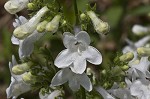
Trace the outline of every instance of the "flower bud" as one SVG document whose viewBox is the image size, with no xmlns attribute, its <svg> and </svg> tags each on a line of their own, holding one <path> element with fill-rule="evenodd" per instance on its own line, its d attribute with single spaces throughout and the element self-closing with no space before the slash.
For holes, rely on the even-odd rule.
<svg viewBox="0 0 150 99">
<path fill-rule="evenodd" d="M 46 25 L 46 30 L 49 32 L 55 33 L 58 29 L 61 16 L 59 15 L 57 15 L 52 19 L 53 20 Z"/>
<path fill-rule="evenodd" d="M 48 22 L 46 21 L 42 21 L 44 22 L 39 23 L 37 26 L 36 30 L 40 33 L 44 32 L 45 30 L 45 28 Z"/>
<path fill-rule="evenodd" d="M 36 77 L 35 76 L 30 73 L 32 72 L 28 72 L 24 74 L 23 74 L 22 78 L 25 83 L 34 83 L 36 79 Z"/>
<path fill-rule="evenodd" d="M 67 24 L 66 20 L 63 20 L 62 22 L 62 26 L 66 26 Z"/>
<path fill-rule="evenodd" d="M 129 66 L 127 65 L 125 65 L 120 68 L 124 71 L 125 71 L 129 69 Z"/>
<path fill-rule="evenodd" d="M 83 20 L 81 21 L 86 20 L 86 16 L 83 12 L 80 16 L 80 19 Z"/>
<path fill-rule="evenodd" d="M 6 2 L 4 6 L 4 7 L 10 14 L 14 14 L 20 11 L 26 7 L 29 2 L 29 0 L 10 0 Z"/>
<path fill-rule="evenodd" d="M 24 39 L 25 38 L 34 32 L 37 26 L 37 25 L 40 21 L 42 17 L 48 10 L 48 9 L 46 6 L 44 7 L 38 11 L 36 15 L 35 15 L 26 23 L 16 28 L 13 33 L 16 38 L 20 39 Z"/>
<path fill-rule="evenodd" d="M 104 76 L 105 75 L 107 74 L 106 70 L 102 70 L 101 72 Z"/>
<path fill-rule="evenodd" d="M 28 70 L 29 70 L 32 65 L 33 67 L 33 63 L 32 62 L 29 62 L 25 63 L 16 65 L 12 68 L 12 72 L 16 75 L 20 75 L 24 73 Z"/>
<path fill-rule="evenodd" d="M 148 31 L 149 33 L 149 29 L 146 27 L 144 27 L 140 25 L 134 25 L 132 29 L 132 32 L 137 35 L 142 35 L 147 33 Z"/>
<path fill-rule="evenodd" d="M 126 62 L 130 61 L 134 58 L 134 54 L 132 52 L 128 52 L 119 57 L 120 61 Z"/>
<path fill-rule="evenodd" d="M 121 69 L 121 68 L 117 66 L 115 67 L 111 70 L 111 74 L 114 76 L 124 75 L 124 73 Z"/>
<path fill-rule="evenodd" d="M 124 82 L 122 82 L 118 85 L 122 88 L 126 88 L 126 83 Z"/>
<path fill-rule="evenodd" d="M 144 47 L 140 47 L 136 49 L 138 50 L 137 51 L 138 55 L 145 57 L 146 56 L 150 56 L 150 48 Z"/>
<path fill-rule="evenodd" d="M 28 3 L 28 5 L 27 5 L 29 10 L 30 10 L 34 9 L 35 5 L 34 3 Z"/>
<path fill-rule="evenodd" d="M 90 18 L 91 19 L 95 29 L 97 33 L 106 35 L 110 28 L 107 22 L 104 22 L 96 16 L 96 14 L 92 11 L 88 11 L 87 13 Z"/>
</svg>

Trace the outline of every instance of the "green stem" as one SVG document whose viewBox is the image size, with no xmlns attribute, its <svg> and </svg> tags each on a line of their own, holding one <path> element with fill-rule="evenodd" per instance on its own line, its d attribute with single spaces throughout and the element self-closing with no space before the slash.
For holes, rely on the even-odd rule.
<svg viewBox="0 0 150 99">
<path fill-rule="evenodd" d="M 79 21 L 78 12 L 77 4 L 76 0 L 74 0 L 74 7 L 76 19 L 76 24 L 74 25 L 79 25 Z"/>
<path fill-rule="evenodd" d="M 86 95 L 85 90 L 82 86 L 81 88 L 81 99 L 86 99 Z"/>
</svg>

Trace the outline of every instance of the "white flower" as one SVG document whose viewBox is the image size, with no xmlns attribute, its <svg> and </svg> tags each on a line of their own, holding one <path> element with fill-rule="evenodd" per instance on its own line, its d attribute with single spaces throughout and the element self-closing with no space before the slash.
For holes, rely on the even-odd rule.
<svg viewBox="0 0 150 99">
<path fill-rule="evenodd" d="M 8 98 L 14 97 L 12 98 L 15 99 L 20 95 L 23 93 L 24 93 L 30 90 L 31 89 L 29 84 L 28 86 L 27 84 L 23 82 L 22 77 L 22 75 L 14 75 L 12 72 L 12 67 L 17 64 L 16 60 L 14 56 L 12 56 L 12 62 L 9 62 L 9 66 L 11 74 L 11 81 L 10 86 L 6 89 L 7 97 Z"/>
<path fill-rule="evenodd" d="M 125 81 L 127 85 L 125 88 L 120 88 L 117 83 L 114 83 L 114 84 L 111 89 L 110 89 L 107 91 L 116 97 L 120 99 L 134 99 L 131 95 L 130 90 L 129 89 L 132 83 L 131 82 L 128 78 L 125 78 Z"/>
<path fill-rule="evenodd" d="M 149 28 L 148 27 L 144 27 L 140 25 L 134 25 L 132 29 L 132 32 L 137 35 L 141 35 L 146 33 L 149 32 Z"/>
<path fill-rule="evenodd" d="M 136 99 L 150 99 L 150 81 L 145 79 L 139 79 L 135 81 L 134 81 L 131 86 L 130 89 L 131 95 L 135 96 L 136 97 L 138 98 Z"/>
<path fill-rule="evenodd" d="M 25 23 L 20 26 L 19 26 L 13 31 L 13 35 L 17 38 L 19 39 L 23 39 L 27 37 L 32 34 L 35 30 L 40 21 L 43 16 L 48 10 L 48 9 L 46 6 L 42 8 L 37 12 L 37 14 L 32 17 L 29 21 Z"/>
<path fill-rule="evenodd" d="M 137 59 L 138 55 L 136 51 L 137 48 L 140 47 L 144 46 L 150 39 L 150 36 L 146 36 L 144 37 L 138 41 L 134 43 L 127 39 L 128 40 L 126 40 L 128 44 L 129 42 L 129 45 L 124 47 L 122 51 L 123 53 L 132 52 L 134 53 L 134 57 L 133 61 Z"/>
<path fill-rule="evenodd" d="M 42 95 L 41 90 L 39 94 L 40 99 L 55 99 L 63 93 L 59 90 L 55 90 L 52 92 L 50 91 L 49 93 L 51 94 L 48 94 Z M 59 99 L 64 99 L 60 97 L 59 97 Z"/>
<path fill-rule="evenodd" d="M 150 77 L 150 74 L 148 70 L 150 65 L 150 62 L 148 61 L 148 57 L 142 57 L 140 61 L 138 58 L 138 55 L 136 50 L 138 47 L 142 47 L 143 46 L 150 40 L 150 36 L 146 36 L 144 37 L 138 41 L 134 43 L 130 42 L 132 41 L 127 40 L 127 41 L 130 45 L 123 48 L 123 53 L 132 52 L 134 53 L 134 58 L 133 60 L 128 63 L 130 64 L 128 64 L 130 68 L 127 70 L 128 75 L 130 78 L 131 76 L 133 81 L 138 77 Z"/>
<path fill-rule="evenodd" d="M 85 71 L 87 63 L 86 64 L 86 60 L 91 63 L 96 65 L 101 64 L 102 60 L 102 56 L 100 52 L 98 50 L 91 46 L 89 46 L 90 42 L 90 38 L 87 32 L 83 31 L 80 31 L 79 33 L 75 35 L 75 36 L 68 32 L 65 32 L 64 35 L 63 41 L 64 45 L 67 49 L 64 50 L 60 52 L 58 56 L 56 58 L 54 64 L 59 68 L 65 68 L 69 66 L 70 66 L 70 67 L 73 72 L 81 74 Z M 74 65 L 71 65 L 72 64 Z"/>
<path fill-rule="evenodd" d="M 10 0 L 6 2 L 4 6 L 4 7 L 10 14 L 14 14 L 22 10 L 26 7 L 27 7 L 27 5 L 29 2 L 29 0 Z"/>
<path fill-rule="evenodd" d="M 34 42 L 35 42 L 41 38 L 44 34 L 45 33 L 39 33 L 36 31 L 33 32 L 33 33 L 24 39 L 23 40 L 19 40 L 19 39 L 13 36 L 12 36 L 11 40 L 13 44 L 18 45 L 19 45 L 19 54 L 20 58 L 26 57 L 30 55 L 32 52 L 34 48 Z M 25 18 L 26 17 L 20 16 L 19 19 L 15 19 L 16 22 L 13 22 L 13 25 L 15 28 L 29 21 Z"/>
<path fill-rule="evenodd" d="M 116 99 L 108 93 L 105 89 L 99 86 L 100 87 L 96 87 L 96 90 L 102 95 L 104 99 Z"/>
<path fill-rule="evenodd" d="M 136 77 L 140 77 L 141 78 L 146 77 L 150 78 L 150 74 L 149 70 L 150 66 L 150 62 L 148 61 L 148 57 L 142 57 L 139 63 L 137 64 L 131 64 L 130 62 L 129 66 L 132 67 L 127 71 L 129 76 L 132 76 L 133 80 L 137 79 L 136 78 Z"/>
<path fill-rule="evenodd" d="M 81 74 L 76 74 L 72 72 L 69 68 L 65 68 L 61 70 L 56 73 L 56 74 L 53 78 L 51 82 L 51 86 L 58 86 L 63 84 L 68 81 L 69 82 L 69 86 L 73 91 L 77 91 L 80 87 L 80 85 L 84 87 L 86 90 L 91 91 L 92 89 L 92 85 L 90 80 L 86 74 L 85 73 Z"/>
</svg>

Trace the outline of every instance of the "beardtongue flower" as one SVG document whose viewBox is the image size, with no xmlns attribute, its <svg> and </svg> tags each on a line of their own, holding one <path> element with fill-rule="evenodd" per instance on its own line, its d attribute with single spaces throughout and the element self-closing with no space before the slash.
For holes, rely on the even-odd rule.
<svg viewBox="0 0 150 99">
<path fill-rule="evenodd" d="M 21 40 L 17 38 L 13 35 L 12 34 L 11 40 L 13 44 L 18 45 L 19 45 L 19 56 L 21 59 L 30 55 L 32 52 L 34 48 L 34 42 L 35 42 L 41 38 L 44 34 L 45 33 L 39 33 L 35 30 L 32 34 L 25 38 Z M 16 28 L 23 24 L 24 24 L 29 21 L 25 18 L 26 17 L 20 16 L 19 19 L 15 19 L 15 22 L 13 22 L 13 26 Z"/>
<path fill-rule="evenodd" d="M 22 10 L 27 7 L 27 5 L 29 2 L 29 0 L 10 0 L 5 3 L 4 7 L 10 14 L 14 14 Z"/>
<path fill-rule="evenodd" d="M 27 37 L 32 34 L 35 30 L 42 17 L 48 10 L 48 9 L 46 6 L 42 8 L 37 12 L 37 14 L 32 17 L 29 21 L 22 25 L 16 28 L 13 33 L 14 36 L 19 39 L 23 39 Z"/>
<path fill-rule="evenodd" d="M 31 90 L 31 89 L 30 85 L 26 84 L 27 83 L 23 82 L 22 77 L 22 75 L 16 75 L 12 73 L 12 69 L 14 65 L 18 65 L 17 64 L 16 60 L 14 56 L 12 56 L 12 62 L 9 62 L 9 66 L 11 74 L 11 81 L 10 85 L 6 90 L 7 98 L 10 98 L 13 97 L 11 98 L 15 99 L 20 95 L 30 90 Z"/>
<path fill-rule="evenodd" d="M 65 68 L 61 70 L 56 73 L 56 74 L 53 78 L 51 82 L 51 86 L 53 87 L 54 86 L 58 86 L 63 84 L 67 82 L 67 81 L 69 82 L 69 86 L 73 91 L 77 91 L 80 87 L 80 85 L 84 87 L 87 91 L 91 91 L 92 89 L 92 85 L 90 80 L 86 74 L 85 73 L 81 74 L 77 74 L 72 72 L 69 68 Z"/>
<path fill-rule="evenodd" d="M 64 35 L 63 41 L 64 45 L 67 49 L 64 50 L 59 53 L 59 54 L 56 58 L 54 62 L 55 65 L 59 68 L 63 68 L 70 67 L 73 72 L 76 73 L 81 74 L 85 71 L 86 67 L 86 60 L 91 63 L 96 65 L 101 64 L 102 60 L 102 56 L 100 52 L 95 48 L 91 46 L 89 46 L 90 42 L 90 38 L 87 32 L 83 31 L 78 32 L 75 36 L 72 34 L 68 32 L 65 32 Z M 74 65 L 71 65 L 72 64 Z"/>
</svg>

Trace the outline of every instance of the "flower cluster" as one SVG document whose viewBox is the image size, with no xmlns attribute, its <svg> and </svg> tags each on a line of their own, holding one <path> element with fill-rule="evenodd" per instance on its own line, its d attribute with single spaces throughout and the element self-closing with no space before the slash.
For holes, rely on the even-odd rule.
<svg viewBox="0 0 150 99">
<path fill-rule="evenodd" d="M 102 97 L 105 99 L 150 99 L 150 60 L 150 46 L 148 43 L 150 40 L 150 35 L 147 34 L 150 30 L 149 27 L 144 27 L 139 25 L 135 25 L 131 31 L 136 35 L 147 35 L 137 42 L 133 42 L 128 39 L 126 41 L 128 45 L 123 48 L 121 52 L 116 55 L 112 61 L 110 58 L 110 63 L 106 62 L 102 51 L 100 52 L 96 47 L 95 41 L 93 39 L 93 35 L 102 38 L 107 34 L 110 29 L 109 25 L 98 17 L 93 8 L 88 4 L 84 11 L 77 7 L 81 0 L 71 0 L 72 7 L 66 5 L 66 2 L 59 0 L 10 0 L 5 3 L 4 8 L 11 14 L 16 16 L 14 23 L 13 21 L 14 30 L 11 38 L 11 42 L 19 47 L 18 50 L 19 57 L 15 59 L 15 55 L 12 55 L 12 60 L 9 64 L 10 71 L 11 75 L 11 81 L 10 85 L 6 90 L 7 98 L 11 98 L 15 99 L 22 96 L 21 94 L 25 93 L 29 91 L 39 91 L 39 98 L 42 99 L 57 99 L 55 98 L 64 99 L 74 98 L 81 99 L 101 99 Z M 17 13 L 26 8 L 29 10 L 29 20 L 23 16 L 18 16 Z M 46 44 L 44 43 L 47 39 L 51 41 L 52 39 L 59 41 L 59 43 L 53 42 Z M 61 44 L 63 44 L 63 48 L 61 48 L 62 51 L 57 52 Z M 105 61 L 101 67 L 102 61 Z M 55 44 L 56 48 L 52 49 Z"/>
<path fill-rule="evenodd" d="M 12 43 L 19 46 L 18 52 L 21 63 L 17 64 L 14 56 L 12 56 L 12 62 L 9 63 L 9 66 L 12 77 L 11 78 L 11 82 L 10 86 L 6 89 L 7 98 L 11 98 L 15 99 L 23 93 L 32 90 L 34 85 L 36 89 L 36 83 L 46 83 L 46 85 L 40 86 L 39 89 L 40 89 L 39 96 L 42 99 L 53 99 L 56 97 L 62 98 L 64 91 L 59 87 L 55 87 L 62 85 L 67 82 L 71 90 L 75 92 L 81 89 L 80 85 L 88 91 L 92 91 L 93 87 L 92 83 L 90 79 L 87 75 L 85 71 L 87 70 L 87 61 L 92 64 L 96 65 L 100 65 L 102 62 L 102 55 L 94 46 L 90 46 L 91 40 L 89 35 L 85 29 L 80 28 L 80 24 L 76 25 L 74 23 L 71 27 L 71 23 L 66 19 L 65 15 L 61 9 L 61 6 L 58 11 L 56 8 L 59 7 L 56 3 L 56 0 L 49 1 L 47 5 L 47 1 L 25 0 L 10 0 L 3 5 L 7 11 L 11 14 L 15 14 L 17 17 L 13 23 L 14 28 L 13 34 L 11 38 Z M 43 56 L 38 56 L 39 54 L 34 55 L 34 50 L 35 52 L 34 46 L 37 41 L 41 38 L 48 33 L 52 33 L 53 34 L 57 32 L 61 32 L 63 35 L 62 41 L 66 49 L 60 52 L 54 61 L 49 60 Z M 89 23 L 91 21 L 96 32 L 102 35 L 107 33 L 109 30 L 108 22 L 104 22 L 100 19 L 97 16 L 92 10 L 89 10 L 84 13 L 84 18 L 81 18 L 81 21 L 85 21 L 84 19 L 88 18 Z M 29 15 L 31 15 L 30 19 L 27 19 L 23 16 L 18 16 L 17 13 L 26 8 L 34 12 Z M 44 60 L 54 62 L 55 68 L 51 65 L 45 64 L 41 67 L 41 62 L 46 62 Z M 58 68 L 60 69 L 55 75 L 55 73 Z M 43 52 L 47 53 L 45 48 Z M 37 68 L 38 72 L 34 72 Z M 45 75 L 49 75 L 47 79 Z M 39 6 L 38 8 L 36 5 L 37 3 Z M 48 57 L 52 57 L 47 55 L 46 55 Z M 38 57 L 40 59 L 38 62 Z"/>
</svg>

